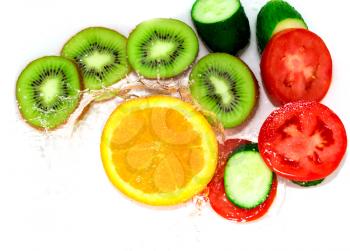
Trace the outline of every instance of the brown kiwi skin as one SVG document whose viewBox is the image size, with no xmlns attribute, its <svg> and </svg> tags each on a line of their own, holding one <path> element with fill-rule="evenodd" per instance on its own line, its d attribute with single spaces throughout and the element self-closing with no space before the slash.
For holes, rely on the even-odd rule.
<svg viewBox="0 0 350 251">
<path fill-rule="evenodd" d="M 76 120 L 76 122 L 78 122 L 84 119 L 87 115 L 90 110 L 91 106 L 92 108 L 93 102 L 90 102 L 89 104 L 84 107 L 82 111 L 79 115 Z"/>
<path fill-rule="evenodd" d="M 17 92 L 17 87 L 19 78 L 21 74 L 19 74 L 16 83 L 15 94 L 17 107 L 21 120 L 25 121 L 27 125 L 28 125 L 32 128 L 38 131 L 45 132 L 51 132 L 56 130 L 59 128 L 64 126 L 68 121 L 70 117 L 73 113 L 72 112 L 63 123 L 52 128 L 45 128 L 33 125 L 27 122 L 27 121 L 23 116 L 18 104 L 17 99 L 18 101 Z M 81 75 L 75 63 L 70 60 L 66 58 L 64 59 L 66 59 L 73 63 L 76 67 L 77 72 L 78 72 L 80 88 L 80 91 L 82 91 L 83 86 L 82 79 Z M 57 55 L 50 55 L 52 56 L 47 56 L 41 57 L 31 61 L 26 65 L 24 69 L 29 66 L 37 60 L 40 59 L 54 56 L 57 57 Z M 78 102 L 77 107 L 79 107 L 83 95 L 81 94 L 80 93 Z"/>
<path fill-rule="evenodd" d="M 123 34 L 114 29 L 108 28 L 101 26 L 91 26 L 82 29 L 75 33 L 74 34 L 74 35 L 70 37 L 62 47 L 60 51 L 60 55 L 62 55 L 63 49 L 68 42 L 70 42 L 71 39 L 80 32 L 89 28 L 100 28 L 108 30 L 119 33 L 122 36 L 127 40 L 127 37 Z M 80 85 L 81 85 L 81 89 L 82 91 L 85 90 L 84 79 L 83 81 L 83 76 L 78 66 L 75 62 L 74 60 L 68 59 L 69 60 L 75 65 L 79 73 L 79 76 L 81 80 Z M 114 98 L 115 97 L 113 97 L 106 99 L 102 99 L 98 101 L 92 101 L 95 103 L 102 103 L 106 101 L 108 101 Z M 127 75 L 128 75 L 132 72 L 132 68 L 127 59 L 128 67 L 128 71 Z M 118 81 L 118 82 L 124 79 L 126 78 L 124 78 Z M 65 58 L 67 59 L 66 56 Z"/>
<path fill-rule="evenodd" d="M 183 72 L 176 75 L 172 77 L 168 78 L 161 78 L 160 80 L 176 78 L 180 76 L 185 72 L 192 67 L 198 56 L 199 51 L 199 46 L 197 51 L 197 52 L 193 61 Z M 129 37 L 134 33 L 138 25 L 129 33 Z M 186 23 L 194 32 L 197 38 L 198 39 L 198 35 L 197 35 L 192 27 Z M 132 68 L 133 67 L 129 64 L 130 66 L 133 70 L 139 77 L 139 75 L 136 70 Z M 163 18 L 166 19 L 179 21 L 178 19 L 170 18 Z M 148 79 L 153 80 L 157 80 L 157 78 L 155 77 L 153 78 L 145 78 Z M 127 44 L 127 52 L 128 50 L 128 42 Z M 198 40 L 198 45 L 198 46 L 200 45 Z"/>
</svg>

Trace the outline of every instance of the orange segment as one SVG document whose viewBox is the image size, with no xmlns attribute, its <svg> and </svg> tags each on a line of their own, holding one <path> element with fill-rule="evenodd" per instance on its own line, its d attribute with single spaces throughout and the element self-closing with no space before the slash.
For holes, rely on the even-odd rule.
<svg viewBox="0 0 350 251">
<path fill-rule="evenodd" d="M 196 138 L 197 136 L 189 124 L 179 112 L 173 109 L 163 108 L 153 108 L 151 114 L 151 125 L 154 133 L 163 141 L 170 144 L 188 144 Z"/>
<path fill-rule="evenodd" d="M 192 167 L 193 175 L 197 174 L 200 170 L 200 167 L 202 167 L 204 163 L 204 160 L 201 149 L 199 148 L 192 148 L 191 151 L 190 155 L 188 159 L 189 159 L 189 165 Z"/>
<path fill-rule="evenodd" d="M 127 101 L 116 108 L 105 125 L 101 141 L 101 154 L 103 163 L 108 176 L 114 185 L 130 197 L 144 203 L 155 205 L 167 205 L 176 204 L 187 200 L 200 191 L 209 183 L 214 173 L 217 160 L 217 142 L 214 132 L 204 117 L 189 104 L 175 98 L 164 96 L 156 96 L 152 97 L 142 98 Z"/>
<path fill-rule="evenodd" d="M 144 125 L 144 119 L 142 115 L 143 114 L 138 114 L 136 113 L 132 115 L 134 116 L 129 116 L 125 117 L 121 124 L 117 127 L 114 133 L 118 136 L 114 137 L 112 143 L 117 147 L 119 146 L 127 143 L 134 139 L 140 132 L 142 129 Z"/>
<path fill-rule="evenodd" d="M 130 167 L 135 171 L 149 169 L 152 164 L 155 152 L 155 150 L 153 144 L 149 143 L 145 143 L 143 144 L 139 144 L 132 147 L 127 150 L 126 155 L 126 160 Z"/>
<path fill-rule="evenodd" d="M 177 157 L 173 153 L 169 153 L 171 154 L 165 156 L 159 163 L 156 168 L 154 174 L 154 182 L 156 186 L 160 192 L 169 192 L 174 191 L 183 187 L 185 181 L 184 180 L 185 176 L 184 173 L 184 169 L 181 163 Z"/>
</svg>

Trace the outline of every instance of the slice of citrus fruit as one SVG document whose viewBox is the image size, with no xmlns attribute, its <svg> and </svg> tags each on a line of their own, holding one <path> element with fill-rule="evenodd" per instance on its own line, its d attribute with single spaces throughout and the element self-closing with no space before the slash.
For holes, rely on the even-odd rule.
<svg viewBox="0 0 350 251">
<path fill-rule="evenodd" d="M 152 205 L 171 205 L 184 202 L 203 190 L 212 178 L 217 164 L 218 148 L 216 137 L 211 127 L 205 118 L 189 104 L 176 98 L 165 96 L 152 96 L 144 98 L 133 99 L 123 103 L 115 109 L 106 123 L 101 140 L 101 155 L 103 164 L 107 174 L 112 183 L 126 195 L 140 202 Z"/>
</svg>

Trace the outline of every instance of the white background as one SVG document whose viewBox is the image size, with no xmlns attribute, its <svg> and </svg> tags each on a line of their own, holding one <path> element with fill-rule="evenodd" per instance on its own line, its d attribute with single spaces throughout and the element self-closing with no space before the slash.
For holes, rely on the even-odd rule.
<svg viewBox="0 0 350 251">
<path fill-rule="evenodd" d="M 279 193 L 275 208 L 262 220 L 248 224 L 239 224 L 222 219 L 206 205 L 199 210 L 191 203 L 174 208 L 158 209 L 141 205 L 126 198 L 109 183 L 101 164 L 99 154 L 99 138 L 104 123 L 110 112 L 117 104 L 116 100 L 94 106 L 72 134 L 70 129 L 50 134 L 41 134 L 28 127 L 19 117 L 15 101 L 15 85 L 18 75 L 28 62 L 40 56 L 58 54 L 65 41 L 76 32 L 88 26 L 104 26 L 116 29 L 126 35 L 140 21 L 156 17 L 172 17 L 181 19 L 190 24 L 190 10 L 193 0 L 159 1 L 114 0 L 82 1 L 12 0 L 0 2 L 0 56 L 0 105 L 1 109 L 0 140 L 0 250 L 8 251 L 17 250 L 35 251 L 78 250 L 266 250 L 350 250 L 349 228 L 350 224 L 350 172 L 348 160 L 344 160 L 339 171 L 323 185 L 316 188 L 302 189 L 287 184 L 286 193 Z M 350 1 L 289 0 L 303 15 L 310 28 L 324 39 L 332 54 L 334 66 L 334 76 L 331 88 L 323 102 L 334 110 L 341 117 L 350 133 L 349 109 L 350 81 L 349 59 L 350 55 L 350 28 Z M 255 24 L 257 11 L 265 1 L 245 0 L 243 4 L 250 20 L 252 31 L 251 44 L 242 56 L 260 80 L 259 63 L 255 37 Z M 272 107 L 263 92 L 257 114 L 241 132 L 233 131 L 239 136 L 255 139 L 263 119 L 272 111 Z M 202 48 L 199 56 L 206 54 L 206 50 Z"/>
</svg>

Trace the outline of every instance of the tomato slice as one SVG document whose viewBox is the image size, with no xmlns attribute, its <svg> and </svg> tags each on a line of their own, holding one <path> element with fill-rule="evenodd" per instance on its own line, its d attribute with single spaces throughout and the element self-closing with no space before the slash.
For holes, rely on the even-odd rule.
<svg viewBox="0 0 350 251">
<path fill-rule="evenodd" d="M 326 94 L 330 85 L 332 77 L 332 61 L 330 53 L 322 39 L 314 33 L 305 29 L 289 29 L 276 34 L 272 38 L 263 52 L 260 66 L 263 81 L 266 89 L 270 97 L 275 103 L 280 104 L 297 101 L 320 101 Z"/>
<path fill-rule="evenodd" d="M 282 176 L 292 180 L 305 181 L 312 181 L 322 179 L 331 174 L 338 166 L 345 153 L 347 144 L 347 138 L 344 126 L 338 116 L 326 106 L 316 102 L 297 102 L 287 104 L 273 112 L 266 120 L 262 126 L 259 135 L 259 150 L 265 162 L 273 171 Z"/>
<path fill-rule="evenodd" d="M 277 184 L 278 186 L 276 175 L 274 178 L 271 190 L 268 198 L 261 204 L 257 207 L 252 209 L 243 209 L 232 204 L 227 198 L 225 193 L 224 184 L 224 171 L 227 160 L 229 156 L 235 149 L 241 145 L 249 143 L 250 142 L 246 140 L 236 139 L 230 139 L 219 145 L 219 157 L 218 166 L 214 177 L 208 186 L 209 190 L 209 197 L 210 203 L 212 207 L 218 214 L 227 219 L 232 220 L 239 222 L 243 222 L 255 220 L 263 216 L 268 210 L 275 198 L 277 190 Z"/>
</svg>

